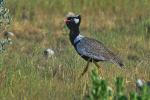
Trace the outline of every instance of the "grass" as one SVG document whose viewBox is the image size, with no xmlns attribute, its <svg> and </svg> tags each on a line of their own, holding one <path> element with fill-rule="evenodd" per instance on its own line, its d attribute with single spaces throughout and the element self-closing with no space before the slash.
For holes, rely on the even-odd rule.
<svg viewBox="0 0 150 100">
<path fill-rule="evenodd" d="M 114 83 L 115 77 L 121 76 L 125 79 L 127 91 L 133 91 L 136 78 L 140 78 L 144 80 L 150 80 L 150 52 L 149 21 L 150 17 L 149 13 L 150 7 L 150 1 L 146 0 L 126 0 L 122 1 L 118 0 L 95 0 L 91 1 L 83 0 L 82 1 L 78 0 L 74 1 L 66 0 L 45 0 L 47 1 L 39 0 L 7 0 L 6 3 L 7 8 L 9 8 L 13 20 L 8 30 L 14 32 L 15 36 L 13 39 L 13 44 L 7 47 L 7 49 L 4 53 L 0 54 L 0 96 L 1 100 L 16 100 L 20 99 L 25 100 L 49 100 L 47 99 L 56 100 L 68 100 L 73 99 L 78 100 L 82 100 L 85 95 L 88 91 L 88 88 L 90 84 L 90 76 L 91 70 L 96 67 L 92 64 L 91 64 L 87 74 L 83 78 L 79 80 L 78 77 L 86 63 L 83 59 L 78 56 L 73 48 L 70 43 L 68 36 L 69 31 L 64 27 L 64 19 L 66 14 L 71 11 L 81 14 L 82 18 L 81 29 L 83 35 L 87 36 L 92 37 L 103 42 L 104 44 L 122 57 L 126 65 L 126 69 L 123 70 L 110 63 L 104 62 L 99 63 L 102 68 L 103 76 L 110 84 Z M 54 49 L 55 55 L 51 58 L 46 60 L 43 56 L 43 50 L 50 47 Z"/>
</svg>

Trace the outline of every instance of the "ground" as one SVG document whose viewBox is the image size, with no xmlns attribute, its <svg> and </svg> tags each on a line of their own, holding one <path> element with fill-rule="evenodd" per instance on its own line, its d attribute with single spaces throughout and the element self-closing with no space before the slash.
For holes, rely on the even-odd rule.
<svg viewBox="0 0 150 100">
<path fill-rule="evenodd" d="M 13 32 L 16 36 L 12 38 L 13 44 L 6 47 L 6 51 L 0 55 L 0 96 L 1 100 L 26 100 L 71 100 L 73 99 L 78 100 L 82 100 L 88 89 L 91 83 L 91 70 L 96 68 L 94 64 L 90 64 L 90 68 L 87 74 L 80 79 L 78 77 L 85 67 L 86 63 L 82 58 L 80 58 L 72 46 L 69 40 L 69 31 L 66 27 L 63 21 L 67 13 L 71 11 L 81 15 L 82 17 L 81 28 L 81 34 L 85 36 L 91 37 L 98 40 L 102 42 L 114 52 L 120 56 L 123 60 L 126 68 L 122 69 L 111 63 L 107 62 L 99 62 L 102 72 L 104 79 L 108 80 L 109 84 L 113 84 L 116 77 L 119 76 L 123 76 L 126 82 L 127 91 L 131 91 L 135 86 L 134 81 L 138 78 L 145 80 L 145 81 L 150 80 L 150 19 L 149 11 L 150 9 L 150 1 L 146 0 L 140 1 L 142 0 L 126 0 L 122 1 L 118 0 L 95 0 L 91 1 L 83 0 L 44 0 L 6 0 L 6 6 L 10 11 L 12 17 L 12 21 L 10 27 L 6 30 Z M 43 55 L 44 48 L 52 48 L 55 53 L 52 57 L 45 59 Z"/>
</svg>

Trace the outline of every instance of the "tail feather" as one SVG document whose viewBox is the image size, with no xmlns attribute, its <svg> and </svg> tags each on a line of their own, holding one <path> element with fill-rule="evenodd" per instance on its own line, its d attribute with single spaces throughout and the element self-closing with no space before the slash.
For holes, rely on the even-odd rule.
<svg viewBox="0 0 150 100">
<path fill-rule="evenodd" d="M 124 64 L 122 60 L 117 56 L 115 56 L 114 58 L 113 56 L 112 62 L 116 64 L 120 67 L 124 67 Z"/>
</svg>

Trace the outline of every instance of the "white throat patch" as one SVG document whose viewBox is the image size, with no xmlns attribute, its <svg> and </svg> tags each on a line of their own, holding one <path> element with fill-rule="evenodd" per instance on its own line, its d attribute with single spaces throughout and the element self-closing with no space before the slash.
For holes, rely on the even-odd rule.
<svg viewBox="0 0 150 100">
<path fill-rule="evenodd" d="M 74 44 L 75 44 L 79 41 L 85 37 L 79 34 L 76 38 L 75 37 Z"/>
<path fill-rule="evenodd" d="M 74 19 L 75 23 L 78 24 L 79 23 L 79 19 L 75 18 Z"/>
</svg>

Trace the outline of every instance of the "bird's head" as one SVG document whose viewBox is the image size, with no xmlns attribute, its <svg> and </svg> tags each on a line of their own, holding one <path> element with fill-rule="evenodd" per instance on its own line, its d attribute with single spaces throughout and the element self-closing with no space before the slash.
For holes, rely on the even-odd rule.
<svg viewBox="0 0 150 100">
<path fill-rule="evenodd" d="M 69 29 L 72 30 L 78 29 L 81 21 L 81 17 L 82 16 L 78 15 L 73 14 L 75 13 L 69 12 L 67 15 L 66 19 L 64 21 Z"/>
</svg>

